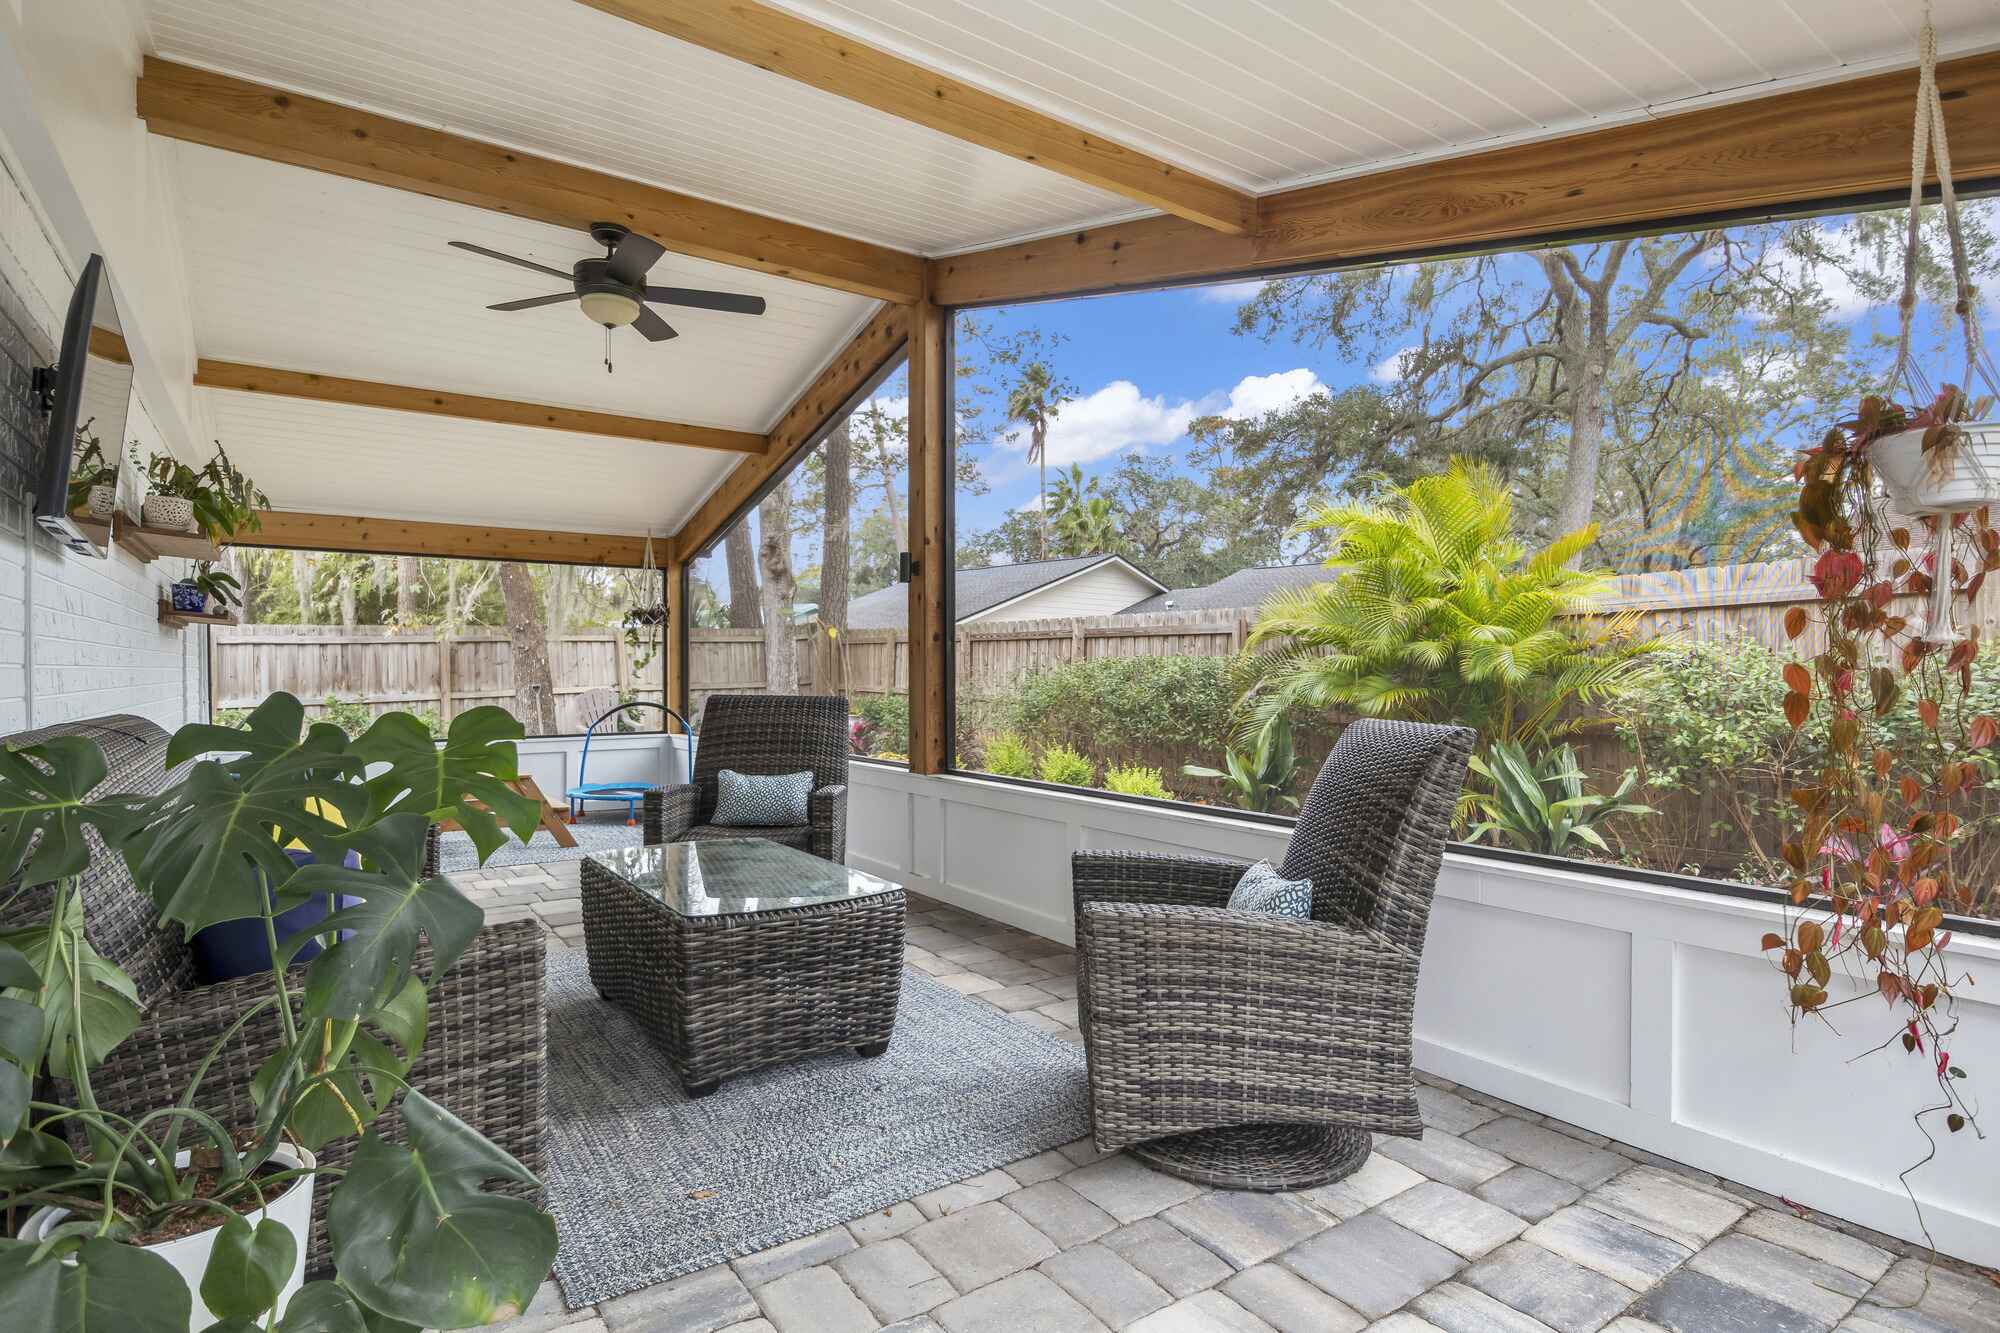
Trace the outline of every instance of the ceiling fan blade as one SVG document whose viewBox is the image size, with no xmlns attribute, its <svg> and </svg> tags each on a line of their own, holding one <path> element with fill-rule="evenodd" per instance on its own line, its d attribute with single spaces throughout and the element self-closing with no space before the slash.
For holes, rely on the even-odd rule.
<svg viewBox="0 0 2000 1333">
<path fill-rule="evenodd" d="M 607 271 L 612 278 L 629 286 L 643 286 L 648 272 L 664 253 L 664 248 L 650 238 L 635 232 L 627 232 L 618 242 L 608 262 Z"/>
<path fill-rule="evenodd" d="M 673 287 L 647 286 L 646 300 L 692 308 L 749 315 L 762 315 L 766 308 L 766 301 L 760 297 L 734 293 Z"/>
<path fill-rule="evenodd" d="M 495 259 L 552 276 L 567 281 L 572 279 L 572 274 L 543 264 L 509 255 L 467 242 L 453 240 L 448 242 L 450 246 Z"/>
<path fill-rule="evenodd" d="M 490 305 L 488 309 L 499 311 L 514 311 L 550 305 L 578 299 L 578 293 L 573 292 L 521 299 Z"/>
<path fill-rule="evenodd" d="M 643 310 L 631 326 L 649 341 L 659 342 L 678 337 L 677 332 L 656 312 L 648 308 Z"/>
</svg>

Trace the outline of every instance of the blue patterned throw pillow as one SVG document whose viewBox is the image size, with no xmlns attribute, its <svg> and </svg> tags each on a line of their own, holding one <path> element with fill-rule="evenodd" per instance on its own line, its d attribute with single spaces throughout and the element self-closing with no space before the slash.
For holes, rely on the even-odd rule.
<svg viewBox="0 0 2000 1333">
<path fill-rule="evenodd" d="M 1287 880 L 1267 861 L 1260 861 L 1246 870 L 1233 891 L 1227 906 L 1231 909 L 1299 918 L 1310 918 L 1312 906 L 1312 883 L 1310 879 Z"/>
<path fill-rule="evenodd" d="M 808 804 L 815 776 L 809 771 L 778 775 L 750 775 L 723 768 L 718 774 L 718 797 L 712 825 L 737 827 L 795 827 L 809 823 Z"/>
</svg>

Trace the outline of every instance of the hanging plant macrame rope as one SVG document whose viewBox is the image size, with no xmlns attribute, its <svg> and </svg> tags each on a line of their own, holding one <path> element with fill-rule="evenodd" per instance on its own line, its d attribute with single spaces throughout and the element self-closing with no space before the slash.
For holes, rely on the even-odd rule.
<svg viewBox="0 0 2000 1333">
<path fill-rule="evenodd" d="M 1930 157 L 1936 160 L 1942 209 L 1952 261 L 1956 313 L 1963 331 L 1966 359 L 1963 387 L 1969 393 L 1975 375 L 1982 375 L 1997 392 L 1989 364 L 1982 364 L 1980 323 L 1977 314 L 1977 289 L 1972 280 L 1951 166 L 1945 118 L 1936 78 L 1937 50 L 1930 0 L 1925 1 L 1920 39 L 1919 84 L 1915 107 L 1910 199 L 1904 258 L 1904 282 L 1899 304 L 1899 333 L 1896 358 L 1887 382 L 1892 398 L 1898 385 L 1908 383 L 1921 402 L 1935 396 L 1910 356 L 1918 291 L 1925 168 Z M 1936 452 L 1948 456 L 1949 445 Z M 1933 459 L 1933 467 L 1950 459 Z"/>
</svg>

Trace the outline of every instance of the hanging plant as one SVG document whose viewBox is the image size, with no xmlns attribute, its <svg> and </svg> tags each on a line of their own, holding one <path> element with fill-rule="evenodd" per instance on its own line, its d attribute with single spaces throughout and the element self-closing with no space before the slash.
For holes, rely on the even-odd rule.
<svg viewBox="0 0 2000 1333">
<path fill-rule="evenodd" d="M 1780 851 L 1792 874 L 1784 932 L 1763 935 L 1762 946 L 1782 975 L 1793 1021 L 1829 1017 L 1841 1006 L 1886 1004 L 1890 1014 L 1881 1050 L 1900 1045 L 1936 1084 L 1938 1097 L 1914 1118 L 1935 1151 L 1927 1120 L 1941 1115 L 1947 1132 L 1979 1127 L 1950 1045 L 1956 1026 L 1954 987 L 1966 979 L 1952 968 L 1945 912 L 1970 906 L 1974 889 L 1957 872 L 1968 809 L 1983 778 L 1980 753 L 2000 739 L 2000 722 L 1967 706 L 1980 635 L 1952 627 L 1953 599 L 1975 595 L 2000 556 L 1990 505 L 2000 500 L 2000 472 L 1986 456 L 2000 429 L 1979 420 L 1967 392 L 1950 383 L 1931 393 L 1909 357 L 1924 156 L 1935 141 L 1967 352 L 1966 383 L 1981 369 L 1975 294 L 1969 282 L 1935 86 L 1935 40 L 1925 23 L 1900 346 L 1889 383 L 1916 385 L 1924 402 L 1908 406 L 1874 395 L 1795 465 L 1800 491 L 1794 525 L 1814 552 L 1809 578 L 1820 600 L 1787 613 L 1786 632 L 1795 643 L 1818 625 L 1826 644 L 1814 657 L 1784 666 L 1785 713 L 1794 729 L 1815 731 L 1826 753 L 1817 780 L 1792 790 L 1803 819 Z M 1908 697 L 1921 724 L 1920 743 L 1898 745 L 1885 720 Z M 1898 609 L 1898 598 L 1927 598 L 1924 622 L 1914 626 Z M 1858 983 L 1854 994 L 1832 999 L 1836 968 Z M 1890 502 L 1917 530 L 1890 518 Z"/>
<path fill-rule="evenodd" d="M 664 583 L 655 562 L 652 535 L 648 532 L 643 551 L 640 586 L 657 594 L 653 600 L 637 602 L 626 611 L 621 622 L 627 633 L 628 642 L 638 647 L 637 637 L 645 630 L 666 625 L 670 616 L 664 600 Z"/>
</svg>

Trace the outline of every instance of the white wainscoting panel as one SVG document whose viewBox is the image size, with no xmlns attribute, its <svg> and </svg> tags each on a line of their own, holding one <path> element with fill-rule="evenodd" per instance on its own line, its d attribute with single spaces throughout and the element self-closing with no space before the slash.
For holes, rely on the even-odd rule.
<svg viewBox="0 0 2000 1333">
<path fill-rule="evenodd" d="M 1779 977 L 1757 946 L 1764 931 L 1782 927 L 1775 907 L 1731 896 L 1453 853 L 1446 856 L 1427 941 L 1416 1021 L 1419 1067 L 1629 1144 L 1899 1236 L 1924 1239 L 1897 1173 L 1924 1157 L 1929 1144 L 1910 1116 L 1925 1104 L 1926 1067 L 1894 1042 L 1885 1052 L 1864 1054 L 1887 1036 L 1882 1008 L 1866 1000 L 1794 1029 L 1786 1023 Z M 964 777 L 916 777 L 901 769 L 856 762 L 851 773 L 849 862 L 940 900 L 1063 942 L 1074 942 L 1068 859 L 1076 849 L 1126 849 L 1281 859 L 1290 830 L 1246 820 Z M 1941 1114 L 1928 1117 L 1938 1157 L 1908 1177 L 1941 1250 L 1989 1266 L 2000 1262 L 2000 1109 L 1985 1140 L 1945 1133 Z M 2000 1103 L 2000 940 L 1959 935 L 1950 952 L 1971 983 L 1962 987 L 1951 1058 L 1971 1073 L 1975 1105 Z"/>
</svg>

